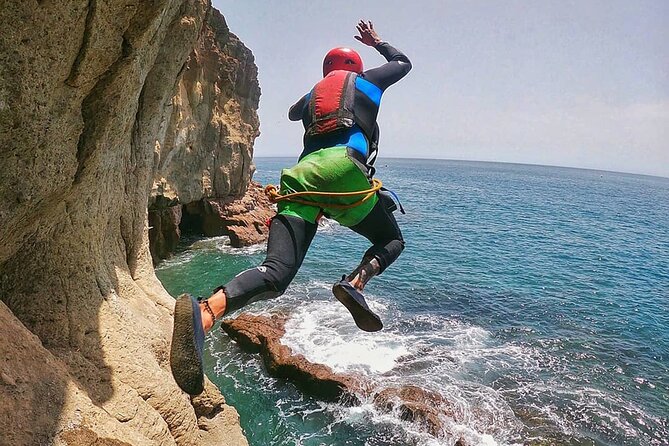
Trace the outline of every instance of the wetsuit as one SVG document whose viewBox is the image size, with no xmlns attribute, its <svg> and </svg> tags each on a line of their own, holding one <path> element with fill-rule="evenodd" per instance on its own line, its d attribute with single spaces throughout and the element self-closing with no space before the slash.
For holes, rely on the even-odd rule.
<svg viewBox="0 0 669 446">
<path fill-rule="evenodd" d="M 278 215 L 271 220 L 266 260 L 259 266 L 242 272 L 229 282 L 217 289 L 224 289 L 227 297 L 226 313 L 234 311 L 253 301 L 277 297 L 284 292 L 298 271 L 317 230 L 317 221 L 320 214 L 324 214 L 365 237 L 373 244 L 364 255 L 361 266 L 373 258 L 379 262 L 381 273 L 399 256 L 405 245 L 398 225 L 392 213 L 396 205 L 388 195 L 379 194 L 361 205 L 349 210 L 328 209 L 328 204 L 346 204 L 348 199 L 337 199 L 312 206 L 283 201 L 278 204 Z M 309 135 L 305 132 L 304 147 L 296 166 L 282 171 L 281 188 L 282 193 L 307 190 L 338 192 L 368 189 L 373 164 L 376 154 L 379 133 L 376 118 L 382 95 L 387 88 L 405 76 L 411 68 L 410 60 L 401 52 L 384 41 L 373 47 L 388 60 L 384 65 L 360 73 L 355 80 L 355 110 L 360 122 L 347 129 L 322 135 Z M 305 95 L 289 109 L 289 119 L 293 121 L 302 120 L 306 130 L 310 123 L 309 102 L 311 92 Z"/>
</svg>

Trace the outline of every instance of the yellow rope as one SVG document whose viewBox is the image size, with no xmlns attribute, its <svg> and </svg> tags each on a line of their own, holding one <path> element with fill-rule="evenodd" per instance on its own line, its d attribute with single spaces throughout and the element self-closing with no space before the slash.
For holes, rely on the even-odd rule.
<svg viewBox="0 0 669 446">
<path fill-rule="evenodd" d="M 312 206 L 329 208 L 334 209 L 349 209 L 360 205 L 375 195 L 376 192 L 382 188 L 382 182 L 375 178 L 372 181 L 372 187 L 368 190 L 349 192 L 325 192 L 309 191 L 297 192 L 281 195 L 275 185 L 267 185 L 264 192 L 273 203 L 286 200 L 293 202 Z M 334 198 L 339 197 L 353 196 L 364 195 L 360 200 L 350 204 L 327 204 L 297 198 L 303 196 L 318 196 Z"/>
</svg>

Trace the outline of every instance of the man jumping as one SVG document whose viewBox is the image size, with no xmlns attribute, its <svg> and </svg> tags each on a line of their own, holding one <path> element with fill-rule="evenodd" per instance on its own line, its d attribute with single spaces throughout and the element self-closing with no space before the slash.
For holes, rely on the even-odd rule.
<svg viewBox="0 0 669 446">
<path fill-rule="evenodd" d="M 211 329 L 217 319 L 254 301 L 275 298 L 283 294 L 297 273 L 317 230 L 319 218 L 324 215 L 366 237 L 372 244 L 357 267 L 333 286 L 333 294 L 350 311 L 357 326 L 364 331 L 379 331 L 383 326 L 381 320 L 366 304 L 362 292 L 368 281 L 381 273 L 398 258 L 404 247 L 404 240 L 392 212 L 397 208 L 388 192 L 380 191 L 361 199 L 372 186 L 373 164 L 377 154 L 379 131 L 376 121 L 382 96 L 387 88 L 403 78 L 411 70 L 411 62 L 404 54 L 379 38 L 371 22 L 359 21 L 357 40 L 376 49 L 388 62 L 365 72 L 360 54 L 349 48 L 334 48 L 326 54 L 323 64 L 323 79 L 290 108 L 288 116 L 291 121 L 301 120 L 305 129 L 303 150 L 296 165 L 281 172 L 280 195 L 304 192 L 327 192 L 331 195 L 307 195 L 306 199 L 278 201 L 278 214 L 271 220 L 266 258 L 260 266 L 244 271 L 227 283 L 218 287 L 208 299 L 199 301 L 188 295 L 181 296 L 176 302 L 171 354 L 171 368 L 176 381 L 185 392 L 195 396 L 203 391 L 202 351 L 205 333 Z M 349 195 L 360 191 L 364 194 Z"/>
</svg>

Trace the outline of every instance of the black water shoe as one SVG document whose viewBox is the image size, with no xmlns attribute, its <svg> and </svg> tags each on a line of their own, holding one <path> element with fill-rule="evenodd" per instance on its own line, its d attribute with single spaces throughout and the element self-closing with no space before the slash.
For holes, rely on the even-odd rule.
<svg viewBox="0 0 669 446">
<path fill-rule="evenodd" d="M 172 338 L 170 357 L 170 364 L 173 376 L 178 385 L 182 390 L 191 395 L 198 395 L 203 392 L 204 384 L 203 361 L 203 347 L 205 335 L 198 300 L 187 294 L 182 294 L 176 301 L 174 315 L 174 326 Z"/>
<path fill-rule="evenodd" d="M 350 312 L 356 324 L 361 330 L 369 332 L 375 332 L 383 329 L 383 324 L 381 320 L 368 306 L 362 294 L 346 280 L 342 279 L 333 286 L 332 291 L 335 296 Z"/>
</svg>

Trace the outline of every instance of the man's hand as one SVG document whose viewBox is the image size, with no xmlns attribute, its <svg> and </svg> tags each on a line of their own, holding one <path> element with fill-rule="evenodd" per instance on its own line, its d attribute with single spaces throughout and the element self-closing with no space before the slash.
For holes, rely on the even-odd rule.
<svg viewBox="0 0 669 446">
<path fill-rule="evenodd" d="M 382 42 L 382 41 L 374 29 L 372 22 L 370 20 L 366 23 L 361 19 L 359 23 L 356 27 L 360 34 L 360 36 L 354 36 L 357 40 L 368 46 L 375 46 Z"/>
</svg>

